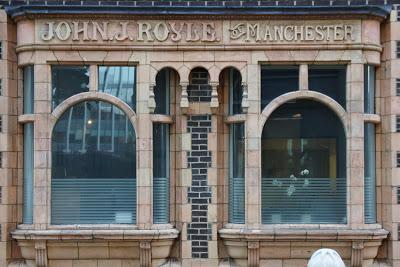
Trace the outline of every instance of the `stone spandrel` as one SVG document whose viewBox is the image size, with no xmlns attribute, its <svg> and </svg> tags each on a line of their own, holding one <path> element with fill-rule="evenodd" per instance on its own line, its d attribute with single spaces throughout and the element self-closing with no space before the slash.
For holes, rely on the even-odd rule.
<svg viewBox="0 0 400 267">
<path fill-rule="evenodd" d="M 170 20 L 124 20 L 120 21 L 112 20 L 62 20 L 50 19 L 48 20 L 37 20 L 35 26 L 36 42 L 44 44 L 65 44 L 94 45 L 99 43 L 107 45 L 126 45 L 149 46 L 159 45 L 188 46 L 220 46 L 257 44 L 262 45 L 301 44 L 348 44 L 361 42 L 361 20 L 339 20 L 329 21 L 315 20 L 297 21 L 293 20 L 281 21 L 248 21 L 194 20 L 190 21 Z"/>
</svg>

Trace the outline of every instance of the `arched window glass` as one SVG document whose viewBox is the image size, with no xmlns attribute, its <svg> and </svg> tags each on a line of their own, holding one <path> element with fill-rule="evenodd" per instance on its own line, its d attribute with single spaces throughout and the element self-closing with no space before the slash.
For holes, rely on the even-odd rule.
<svg viewBox="0 0 400 267">
<path fill-rule="evenodd" d="M 261 110 L 263 110 L 272 100 L 281 95 L 290 92 L 298 90 L 299 86 L 299 66 L 287 66 L 283 65 L 281 66 L 277 65 L 275 66 L 267 65 L 263 65 L 261 71 Z"/>
<path fill-rule="evenodd" d="M 135 223 L 136 219 L 136 142 L 135 131 L 129 119 L 123 111 L 108 103 L 100 101 L 85 101 L 69 108 L 61 117 L 55 125 L 52 136 L 52 159 L 51 220 L 52 224 L 107 224 L 111 223 L 130 224 Z"/>
<path fill-rule="evenodd" d="M 55 109 L 61 102 L 70 97 L 76 94 L 89 91 L 89 66 L 79 66 L 57 65 L 53 65 L 51 71 L 52 69 L 52 108 Z"/>
<path fill-rule="evenodd" d="M 130 106 L 134 110 L 136 110 L 136 66 L 99 66 L 99 91 L 107 93 L 112 95 L 122 100 Z"/>
<path fill-rule="evenodd" d="M 262 223 L 346 223 L 346 140 L 344 130 L 341 122 L 334 112 L 322 104 L 308 100 L 297 100 L 284 104 L 274 111 L 268 119 L 264 127 L 262 137 Z"/>
<path fill-rule="evenodd" d="M 241 75 L 239 71 L 233 68 L 230 68 L 229 71 L 229 114 L 231 115 L 238 114 L 242 113 L 242 105 L 241 107 L 242 101 L 243 91 L 242 84 L 242 80 Z"/>
<path fill-rule="evenodd" d="M 169 211 L 170 207 L 170 136 L 170 125 L 165 123 L 153 123 L 153 222 L 156 224 L 162 224 L 169 223 L 170 219 L 170 215 Z M 171 84 L 173 84 L 175 80 L 175 71 L 169 68 L 165 68 L 160 70 L 156 77 L 155 95 L 156 105 L 155 113 L 159 114 L 168 115 L 170 114 L 170 100 Z"/>
</svg>

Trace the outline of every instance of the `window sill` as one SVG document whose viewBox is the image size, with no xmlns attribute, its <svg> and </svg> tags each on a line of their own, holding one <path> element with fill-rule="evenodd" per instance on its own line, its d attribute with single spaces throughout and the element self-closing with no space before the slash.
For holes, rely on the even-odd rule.
<svg viewBox="0 0 400 267">
<path fill-rule="evenodd" d="M 19 240 L 129 240 L 133 241 L 138 240 L 148 240 L 146 241 L 165 239 L 174 239 L 178 237 L 179 231 L 173 228 L 165 229 L 137 229 L 133 228 L 129 229 L 125 228 L 125 229 L 114 227 L 100 229 L 98 226 L 96 229 L 89 229 L 87 224 L 85 228 L 75 229 L 63 227 L 65 228 L 53 228 L 45 230 L 29 229 L 21 229 L 21 227 L 11 233 L 13 238 Z"/>
<path fill-rule="evenodd" d="M 307 225 L 298 225 L 294 228 L 289 225 L 270 225 L 268 229 L 262 227 L 248 228 L 244 225 L 240 228 L 235 228 L 240 225 L 226 225 L 224 229 L 219 230 L 219 234 L 226 248 L 227 254 L 234 260 L 242 265 L 253 266 L 257 266 L 261 262 L 266 263 L 272 260 L 287 260 L 295 255 L 295 258 L 306 263 L 314 251 L 321 248 L 328 247 L 334 249 L 341 255 L 343 260 L 348 263 L 352 262 L 354 266 L 370 266 L 376 257 L 383 240 L 387 238 L 388 232 L 379 225 L 362 225 L 356 229 L 352 229 L 345 225 L 335 225 L 339 228 L 326 228 Z"/>
<path fill-rule="evenodd" d="M 284 240 L 302 240 L 306 241 L 319 240 L 335 240 L 339 241 L 343 240 L 381 240 L 386 238 L 389 232 L 384 229 L 378 224 L 365 225 L 365 227 L 359 227 L 356 229 L 352 229 L 347 225 L 304 225 L 299 224 L 295 225 L 265 225 L 255 228 L 247 227 L 244 225 L 237 225 L 229 224 L 219 231 L 219 233 L 222 239 L 234 239 L 257 240 L 273 240 L 277 241 Z"/>
</svg>

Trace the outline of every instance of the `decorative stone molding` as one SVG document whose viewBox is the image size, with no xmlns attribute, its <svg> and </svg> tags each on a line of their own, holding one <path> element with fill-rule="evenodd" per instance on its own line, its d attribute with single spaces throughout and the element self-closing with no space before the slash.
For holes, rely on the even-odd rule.
<svg viewBox="0 0 400 267">
<path fill-rule="evenodd" d="M 116 106 L 122 110 L 130 120 L 136 130 L 136 114 L 129 105 L 122 100 L 116 97 L 106 93 L 100 92 L 95 92 L 91 91 L 89 92 L 85 92 L 74 95 L 68 98 L 61 103 L 55 108 L 51 114 L 49 132 L 52 132 L 53 128 L 57 121 L 68 109 L 76 104 L 86 101 L 94 100 L 98 100 L 106 102 Z"/>
<path fill-rule="evenodd" d="M 243 113 L 247 113 L 248 111 L 249 106 L 248 97 L 248 84 L 244 82 L 243 81 L 242 86 L 243 90 L 241 106 L 242 106 L 242 111 Z"/>
<path fill-rule="evenodd" d="M 39 240 L 35 242 L 35 256 L 36 266 L 39 267 L 46 267 L 48 266 L 47 257 L 47 250 L 46 241 L 44 240 Z"/>
<path fill-rule="evenodd" d="M 330 97 L 321 93 L 315 91 L 309 90 L 297 90 L 299 91 L 290 92 L 282 95 L 276 98 L 265 107 L 261 114 L 259 122 L 259 136 L 261 136 L 265 124 L 269 117 L 278 107 L 287 102 L 292 101 L 298 99 L 307 99 L 315 101 L 323 104 L 330 108 L 338 117 L 341 121 L 347 137 L 349 135 L 349 131 L 348 127 L 349 123 L 349 117 L 345 109 L 336 101 Z"/>
<path fill-rule="evenodd" d="M 182 83 L 180 84 L 181 88 L 181 95 L 180 106 L 182 110 L 183 113 L 186 113 L 189 106 L 188 95 L 187 88 L 189 84 L 190 83 Z"/>
<path fill-rule="evenodd" d="M 260 263 L 260 255 L 259 242 L 257 241 L 249 241 L 247 247 L 248 245 L 248 266 L 251 267 L 258 267 Z"/>
<path fill-rule="evenodd" d="M 123 253 L 125 260 L 134 262 L 134 266 L 159 266 L 171 256 L 171 251 L 175 241 L 178 237 L 179 231 L 173 228 L 169 225 L 164 225 L 159 229 L 149 229 L 145 230 L 137 229 L 137 226 L 127 226 L 123 229 L 115 225 L 106 226 L 92 225 L 76 225 L 58 229 L 65 226 L 53 226 L 49 229 L 38 230 L 32 229 L 17 229 L 11 232 L 12 237 L 17 241 L 21 251 L 21 258 L 32 266 L 37 262 L 39 267 L 48 267 L 49 263 L 53 266 L 59 266 L 53 262 L 58 262 L 70 260 L 85 260 L 89 257 L 93 258 L 93 251 L 96 251 L 96 255 L 101 255 L 101 259 L 105 261 L 110 260 L 120 260 Z M 58 251 L 65 249 L 73 253 L 71 254 L 60 254 Z M 88 248 L 88 250 L 78 252 L 81 246 Z M 111 252 L 108 254 L 102 254 L 106 250 Z M 52 262 L 47 263 L 47 258 L 52 260 Z M 97 226 L 99 229 L 92 229 Z M 112 250 L 117 253 L 111 253 Z"/>
<path fill-rule="evenodd" d="M 218 231 L 221 238 L 225 246 L 228 256 L 235 261 L 241 262 L 242 265 L 253 266 L 257 266 L 257 256 L 259 263 L 271 260 L 288 260 L 287 255 L 294 253 L 299 256 L 297 259 L 307 261 L 315 250 L 323 247 L 317 243 L 339 251 L 353 251 L 347 255 L 342 259 L 351 262 L 351 267 L 369 266 L 376 257 L 383 240 L 387 238 L 388 231 L 382 229 L 380 225 L 376 225 L 376 228 L 356 229 L 343 228 L 339 224 L 337 229 L 327 228 L 318 229 L 314 228 L 307 229 L 305 228 L 299 229 L 276 226 L 269 228 L 257 228 L 245 229 L 232 225 L 231 228 L 224 228 Z M 310 253 L 303 253 L 306 249 Z M 298 251 L 303 251 L 300 255 Z M 273 253 L 276 249 L 277 253 Z M 308 241 L 311 244 L 307 245 Z"/>
<path fill-rule="evenodd" d="M 364 242 L 362 241 L 354 241 L 352 244 L 351 263 L 351 267 L 362 267 L 364 258 L 363 256 Z"/>
<path fill-rule="evenodd" d="M 215 110 L 218 109 L 219 105 L 218 96 L 218 83 L 210 83 L 210 84 L 212 88 L 211 96 L 210 107 L 213 111 L 217 111 Z"/>
<path fill-rule="evenodd" d="M 304 64 L 303 64 L 300 65 L 299 76 L 299 89 L 302 90 L 307 90 L 309 89 L 308 78 L 308 65 Z"/>
<path fill-rule="evenodd" d="M 144 242 L 140 242 L 140 266 L 143 267 L 151 267 L 152 265 L 151 246 L 151 242 L 147 241 L 142 241 Z"/>
<path fill-rule="evenodd" d="M 155 85 L 154 83 L 150 83 L 149 88 L 149 92 L 148 105 L 149 113 L 154 113 L 154 112 L 156 108 L 156 104 L 154 90 Z"/>
</svg>

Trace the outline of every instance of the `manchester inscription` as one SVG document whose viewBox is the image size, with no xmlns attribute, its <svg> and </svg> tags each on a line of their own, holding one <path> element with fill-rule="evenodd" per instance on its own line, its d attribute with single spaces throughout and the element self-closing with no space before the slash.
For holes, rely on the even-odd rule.
<svg viewBox="0 0 400 267">
<path fill-rule="evenodd" d="M 318 24 L 314 21 L 305 22 L 300 25 L 293 21 L 271 22 L 213 21 L 158 21 L 154 20 L 144 21 L 61 21 L 42 21 L 39 25 L 39 37 L 41 41 L 49 42 L 53 41 L 92 42 L 100 42 L 165 43 L 175 44 L 184 43 L 197 43 L 210 44 L 223 42 L 236 44 L 241 43 L 282 43 L 311 42 L 315 43 L 322 42 L 352 42 L 357 40 L 357 26 L 354 22 L 331 24 Z"/>
<path fill-rule="evenodd" d="M 278 25 L 280 26 L 263 25 L 260 23 L 240 23 L 230 28 L 230 39 L 238 39 L 242 38 L 245 42 L 253 41 L 257 42 L 294 41 L 353 41 L 353 26 L 351 25 L 307 25 Z"/>
</svg>

